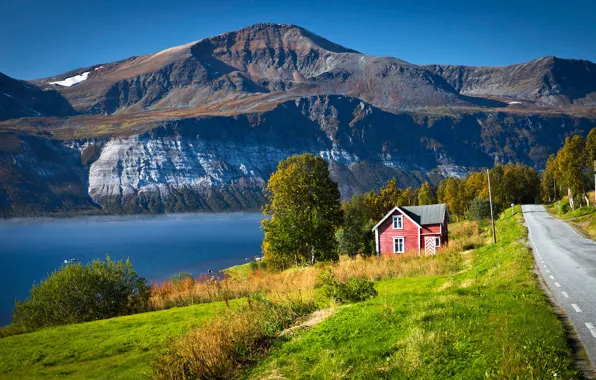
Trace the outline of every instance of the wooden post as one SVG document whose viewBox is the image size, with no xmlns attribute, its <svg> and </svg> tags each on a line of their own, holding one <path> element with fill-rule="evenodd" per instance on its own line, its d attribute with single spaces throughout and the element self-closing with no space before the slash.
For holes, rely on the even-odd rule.
<svg viewBox="0 0 596 380">
<path fill-rule="evenodd" d="M 492 228 L 493 234 L 493 239 L 495 245 L 497 243 L 495 226 L 493 210 L 492 195 L 490 181 L 490 173 L 488 168 L 487 170 L 488 182 L 489 194 L 489 198 L 491 217 Z"/>
</svg>

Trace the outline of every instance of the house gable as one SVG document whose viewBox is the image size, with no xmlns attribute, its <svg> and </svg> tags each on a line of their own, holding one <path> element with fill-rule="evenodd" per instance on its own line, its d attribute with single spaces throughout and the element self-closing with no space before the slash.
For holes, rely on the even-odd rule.
<svg viewBox="0 0 596 380">
<path fill-rule="evenodd" d="M 416 222 L 409 217 L 397 207 L 396 207 L 378 224 L 375 230 L 377 241 L 377 250 L 381 253 L 397 253 L 395 249 L 395 242 L 396 238 L 403 238 L 404 252 L 419 252 L 419 239 L 421 228 Z M 403 216 L 402 223 L 402 228 L 397 229 L 393 228 L 393 216 L 399 216 Z"/>
</svg>

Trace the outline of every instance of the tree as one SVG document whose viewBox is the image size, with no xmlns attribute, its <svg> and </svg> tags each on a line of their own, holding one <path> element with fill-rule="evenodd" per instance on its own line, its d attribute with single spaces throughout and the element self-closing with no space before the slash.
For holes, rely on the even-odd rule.
<svg viewBox="0 0 596 380">
<path fill-rule="evenodd" d="M 388 181 L 385 187 L 381 188 L 378 194 L 371 191 L 365 194 L 365 203 L 370 210 L 372 219 L 377 220 L 381 218 L 390 210 L 399 205 L 401 200 L 402 200 L 403 190 L 397 187 L 397 182 L 395 178 Z"/>
<path fill-rule="evenodd" d="M 450 214 L 456 216 L 462 216 L 465 214 L 466 208 L 462 183 L 461 179 L 450 177 L 449 178 L 442 180 L 439 186 L 440 194 L 439 202 L 446 204 Z"/>
<path fill-rule="evenodd" d="M 420 187 L 417 192 L 417 201 L 418 205 L 429 205 L 437 203 L 436 196 L 432 187 L 429 182 L 424 182 Z"/>
<path fill-rule="evenodd" d="M 417 197 L 416 193 L 412 187 L 409 187 L 404 190 L 399 198 L 398 203 L 395 205 L 408 206 L 412 206 L 416 204 Z"/>
<path fill-rule="evenodd" d="M 290 157 L 279 163 L 277 171 L 271 175 L 267 187 L 268 202 L 263 208 L 264 214 L 272 218 L 263 220 L 262 224 L 265 234 L 263 245 L 263 250 L 266 260 L 278 268 L 287 265 L 293 260 L 295 264 L 307 262 L 314 264 L 316 260 L 338 260 L 335 232 L 342 222 L 342 212 L 340 202 L 340 195 L 337 184 L 330 177 L 327 163 L 322 158 L 307 154 Z"/>
<path fill-rule="evenodd" d="M 469 202 L 477 197 L 488 200 L 488 190 L 487 177 L 485 172 L 473 172 L 464 182 L 464 191 L 466 200 Z"/>
<path fill-rule="evenodd" d="M 13 324 L 28 331 L 47 326 L 75 323 L 119 316 L 142 312 L 147 310 L 151 290 L 144 278 L 138 276 L 132 267 L 130 260 L 113 262 L 108 255 L 105 262 L 98 259 L 87 265 L 77 264 L 69 264 L 51 274 L 38 285 L 33 285 L 30 297 L 24 301 L 17 301 L 15 308 Z"/>
<path fill-rule="evenodd" d="M 584 190 L 583 186 L 582 169 L 585 164 L 585 140 L 580 136 L 566 137 L 565 144 L 557 154 L 558 170 L 563 186 L 566 187 L 571 208 L 575 209 L 575 198 L 579 196 Z"/>
<path fill-rule="evenodd" d="M 596 160 L 596 128 L 593 128 L 589 133 L 586 140 L 585 146 L 587 162 L 587 167 L 592 168 L 593 168 L 594 164 Z"/>
<path fill-rule="evenodd" d="M 473 220 L 477 220 L 486 218 L 490 216 L 490 205 L 489 201 L 478 197 L 473 199 L 470 203 L 469 217 Z"/>
<path fill-rule="evenodd" d="M 374 236 L 372 230 L 374 224 L 371 217 L 371 212 L 366 203 L 365 195 L 355 195 L 351 200 L 343 203 L 342 207 L 344 215 L 344 220 L 342 228 L 338 229 L 335 236 L 338 243 L 338 249 L 340 253 L 346 254 L 353 258 L 358 254 L 365 256 L 369 256 L 375 253 L 374 240 Z"/>
<path fill-rule="evenodd" d="M 561 198 L 557 188 L 558 172 L 558 164 L 555 155 L 551 154 L 548 159 L 546 165 L 545 169 L 542 175 L 541 182 L 541 188 L 542 200 L 545 202 L 554 202 L 555 200 Z"/>
</svg>

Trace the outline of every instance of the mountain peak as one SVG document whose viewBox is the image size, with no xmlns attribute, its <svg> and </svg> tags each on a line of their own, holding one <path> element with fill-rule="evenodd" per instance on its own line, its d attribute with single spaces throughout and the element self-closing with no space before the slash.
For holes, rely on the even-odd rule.
<svg viewBox="0 0 596 380">
<path fill-rule="evenodd" d="M 268 43 L 277 40 L 282 41 L 299 41 L 301 38 L 306 40 L 315 46 L 334 53 L 353 53 L 362 54 L 357 51 L 332 42 L 300 26 L 292 24 L 279 24 L 270 22 L 268 23 L 259 23 L 242 28 L 235 31 L 228 32 L 202 40 L 203 41 L 207 40 L 216 41 L 220 39 L 231 39 L 249 41 L 263 41 L 263 43 Z"/>
</svg>

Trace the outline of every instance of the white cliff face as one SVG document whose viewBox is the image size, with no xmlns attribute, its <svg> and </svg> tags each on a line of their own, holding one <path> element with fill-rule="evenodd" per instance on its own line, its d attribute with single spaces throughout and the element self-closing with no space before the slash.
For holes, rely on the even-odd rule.
<svg viewBox="0 0 596 380">
<path fill-rule="evenodd" d="M 239 189 L 254 189 L 263 190 L 270 175 L 276 168 L 278 163 L 290 155 L 305 153 L 302 149 L 282 149 L 270 146 L 242 145 L 232 141 L 209 141 L 172 136 L 160 138 L 152 138 L 145 135 L 119 139 L 113 139 L 105 143 L 98 159 L 89 168 L 89 193 L 92 199 L 100 204 L 117 202 L 147 194 L 156 194 L 163 201 L 172 196 L 172 192 L 186 189 L 206 198 L 211 190 L 234 186 Z M 359 161 L 359 158 L 339 149 L 317 150 L 315 145 L 312 152 L 329 161 L 335 161 L 344 165 Z M 81 144 L 78 149 L 82 149 L 88 144 Z"/>
</svg>

